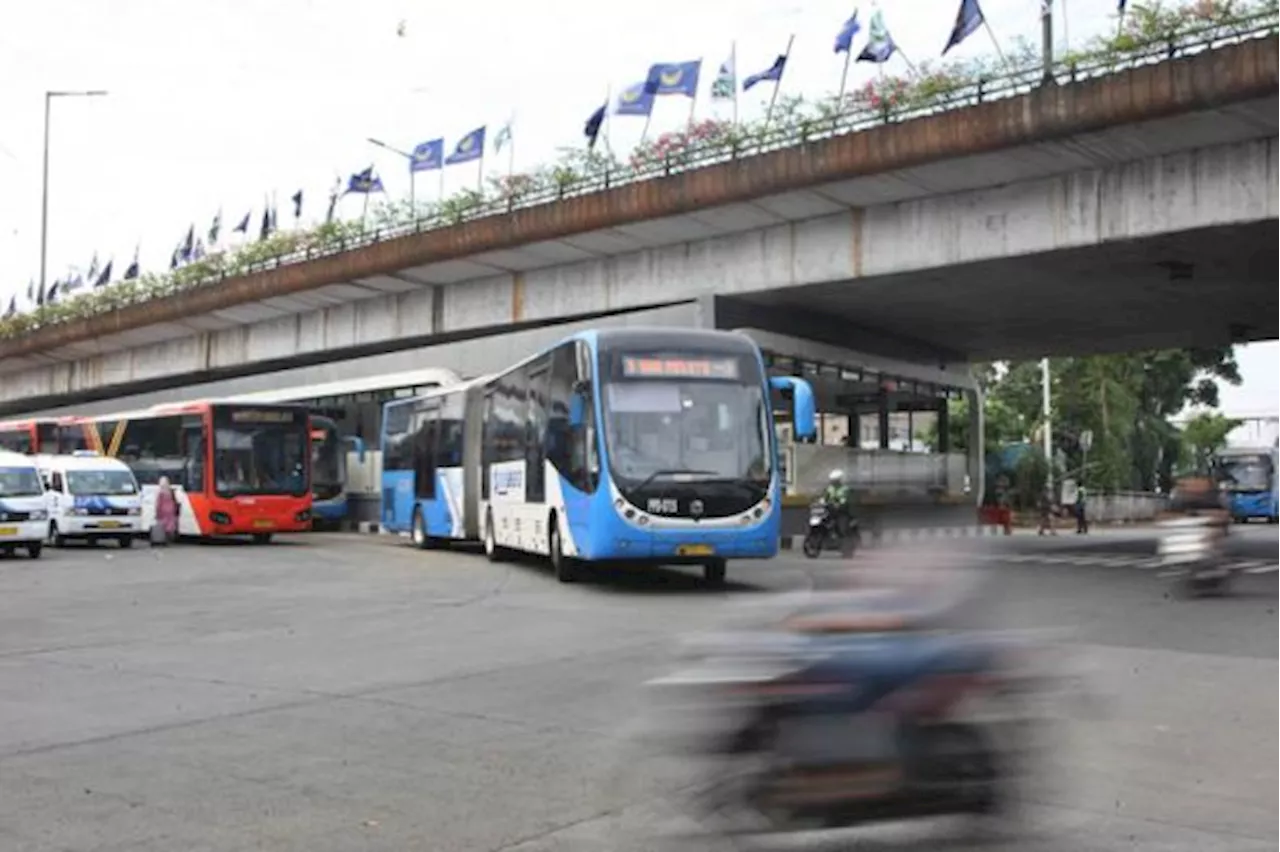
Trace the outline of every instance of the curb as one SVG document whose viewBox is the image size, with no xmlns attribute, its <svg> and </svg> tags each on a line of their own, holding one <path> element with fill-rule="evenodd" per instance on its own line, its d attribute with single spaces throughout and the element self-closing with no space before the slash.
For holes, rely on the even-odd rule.
<svg viewBox="0 0 1280 852">
<path fill-rule="evenodd" d="M 879 533 L 870 533 L 865 537 L 873 544 L 888 544 L 936 539 L 947 539 L 993 537 L 1000 535 L 1001 531 L 999 527 L 986 526 L 966 527 L 945 527 L 898 529 L 886 530 Z M 349 531 L 367 535 L 395 535 L 377 522 L 361 521 L 351 524 Z M 805 535 L 791 535 L 780 537 L 780 549 L 785 550 L 800 550 Z"/>
</svg>

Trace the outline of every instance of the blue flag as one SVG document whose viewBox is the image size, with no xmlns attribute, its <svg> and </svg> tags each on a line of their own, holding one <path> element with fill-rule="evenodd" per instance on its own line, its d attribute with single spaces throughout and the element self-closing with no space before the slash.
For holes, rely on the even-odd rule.
<svg viewBox="0 0 1280 852">
<path fill-rule="evenodd" d="M 984 23 L 984 17 L 977 0 L 961 0 L 955 23 L 948 41 L 942 52 L 944 56 L 951 49 L 957 46 Z"/>
<path fill-rule="evenodd" d="M 852 41 L 860 30 L 857 11 L 855 10 L 853 16 L 846 21 L 841 27 L 836 37 L 834 44 L 834 53 L 850 52 Z"/>
<path fill-rule="evenodd" d="M 481 159 L 484 153 L 485 147 L 486 128 L 482 126 L 474 130 L 462 137 L 457 144 L 453 153 L 447 157 L 444 164 L 451 165 L 465 163 Z"/>
<path fill-rule="evenodd" d="M 383 192 L 384 188 L 380 178 L 375 175 L 373 165 L 361 172 L 350 175 L 345 193 L 367 194 L 374 192 Z"/>
<path fill-rule="evenodd" d="M 251 212 L 247 212 L 242 219 L 233 230 L 233 232 L 243 233 L 247 233 L 250 224 Z"/>
<path fill-rule="evenodd" d="M 444 138 L 438 138 L 418 144 L 413 150 L 410 160 L 410 171 L 415 172 L 442 169 L 444 162 Z"/>
<path fill-rule="evenodd" d="M 787 60 L 787 55 L 779 55 L 768 69 L 746 77 L 743 84 L 743 90 L 747 91 L 759 83 L 772 81 L 780 83 Z"/>
<path fill-rule="evenodd" d="M 604 104 L 596 109 L 587 120 L 584 126 L 584 134 L 588 141 L 588 148 L 590 149 L 594 147 L 605 119 L 608 105 Z"/>
<path fill-rule="evenodd" d="M 649 116 L 654 104 L 654 95 L 647 91 L 647 85 L 644 81 L 627 87 L 618 95 L 614 113 L 620 115 Z"/>
<path fill-rule="evenodd" d="M 700 71 L 701 59 L 678 63 L 657 63 L 652 65 L 646 78 L 645 91 L 652 95 L 664 95 L 677 94 L 692 97 L 696 96 Z"/>
</svg>

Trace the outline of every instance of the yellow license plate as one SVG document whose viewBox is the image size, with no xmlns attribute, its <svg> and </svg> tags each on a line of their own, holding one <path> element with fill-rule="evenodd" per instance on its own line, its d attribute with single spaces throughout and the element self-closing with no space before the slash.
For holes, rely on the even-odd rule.
<svg viewBox="0 0 1280 852">
<path fill-rule="evenodd" d="M 117 528 L 123 525 L 119 522 L 115 521 L 103 521 L 99 523 L 99 528 Z"/>
<path fill-rule="evenodd" d="M 270 520 L 260 519 L 253 522 L 253 528 L 264 529 L 274 528 L 274 522 Z"/>
<path fill-rule="evenodd" d="M 698 545 L 682 545 L 677 548 L 677 554 L 681 556 L 708 556 L 714 554 L 714 549 L 709 545 L 696 544 Z"/>
<path fill-rule="evenodd" d="M 18 534 L 18 527 L 0 527 L 0 536 L 12 536 Z"/>
</svg>

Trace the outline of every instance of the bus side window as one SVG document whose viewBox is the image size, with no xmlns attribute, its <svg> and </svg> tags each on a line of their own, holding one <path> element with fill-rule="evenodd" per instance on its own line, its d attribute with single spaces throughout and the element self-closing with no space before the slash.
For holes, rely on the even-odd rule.
<svg viewBox="0 0 1280 852">
<path fill-rule="evenodd" d="M 183 485 L 185 491 L 199 493 L 204 491 L 205 467 L 205 434 L 201 425 L 184 425 L 182 437 L 182 450 L 184 458 Z"/>
</svg>

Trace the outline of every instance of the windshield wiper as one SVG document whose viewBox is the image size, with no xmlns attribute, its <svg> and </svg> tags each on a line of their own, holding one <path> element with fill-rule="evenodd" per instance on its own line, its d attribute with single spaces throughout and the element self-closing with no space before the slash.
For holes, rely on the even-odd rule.
<svg viewBox="0 0 1280 852">
<path fill-rule="evenodd" d="M 636 487 L 635 490 L 640 490 L 651 484 L 658 476 L 677 476 L 690 474 L 697 475 L 708 475 L 715 476 L 717 472 L 715 471 L 687 469 L 661 469 L 655 471 L 651 474 Z"/>
</svg>

